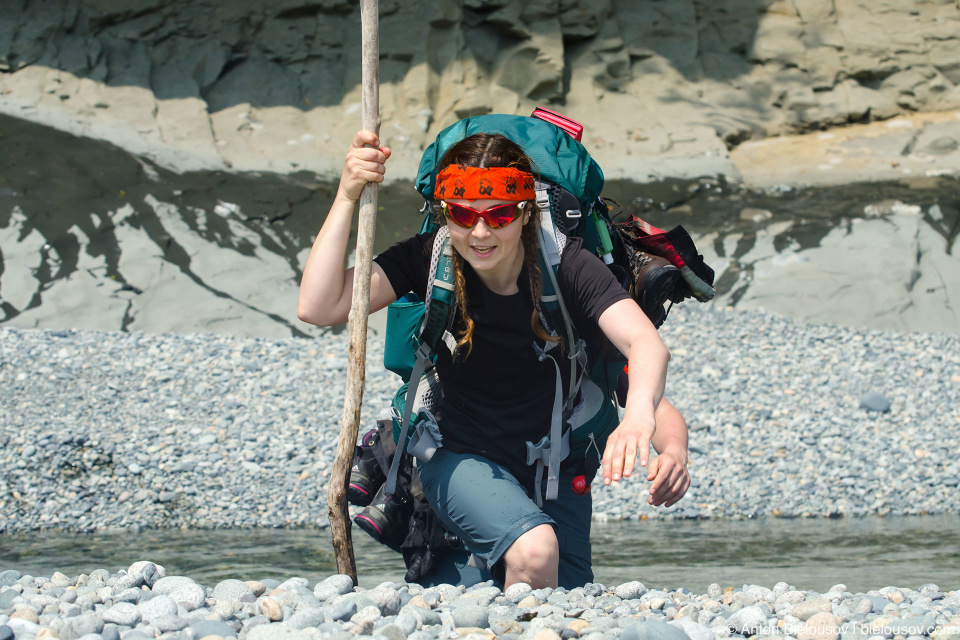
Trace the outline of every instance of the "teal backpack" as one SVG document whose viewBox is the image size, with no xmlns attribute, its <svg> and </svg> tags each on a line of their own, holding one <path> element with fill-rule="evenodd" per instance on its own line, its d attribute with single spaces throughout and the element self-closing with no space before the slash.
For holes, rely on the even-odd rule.
<svg viewBox="0 0 960 640">
<path fill-rule="evenodd" d="M 539 117 L 487 115 L 466 118 L 443 130 L 425 152 L 420 164 L 415 188 L 425 198 L 424 212 L 432 203 L 438 163 L 450 146 L 475 133 L 499 133 L 520 145 L 540 176 L 535 189 L 541 214 L 539 267 L 543 277 L 543 290 L 539 306 L 548 329 L 563 337 L 572 355 L 559 355 L 560 347 L 553 342 L 538 350 L 542 358 L 549 357 L 555 363 L 557 384 L 550 434 L 537 443 L 527 442 L 527 464 L 536 465 L 535 498 L 540 505 L 541 483 L 544 469 L 547 477 L 546 499 L 557 499 L 561 461 L 582 459 L 592 448 L 599 459 L 607 438 L 620 422 L 615 394 L 627 360 L 618 352 L 580 341 L 563 301 L 556 277 L 561 255 L 568 236 L 582 237 L 585 249 L 593 251 L 616 272 L 618 235 L 609 218 L 608 208 L 600 196 L 604 180 L 602 171 L 583 146 L 566 130 Z M 394 398 L 392 414 L 398 450 L 386 479 L 386 493 L 394 494 L 400 458 L 404 450 L 422 460 L 428 460 L 439 445 L 440 436 L 434 410 L 441 386 L 433 367 L 437 350 L 455 345 L 451 330 L 455 304 L 452 270 L 452 249 L 444 227 L 440 227 L 426 214 L 420 233 L 437 231 L 425 301 L 410 293 L 388 307 L 384 365 L 401 376 L 404 382 Z M 560 366 L 571 367 L 569 388 L 561 389 Z"/>
</svg>

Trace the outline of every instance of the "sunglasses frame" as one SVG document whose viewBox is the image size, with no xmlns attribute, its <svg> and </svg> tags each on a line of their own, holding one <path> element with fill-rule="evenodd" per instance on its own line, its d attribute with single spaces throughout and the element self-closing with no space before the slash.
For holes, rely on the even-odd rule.
<svg viewBox="0 0 960 640">
<path fill-rule="evenodd" d="M 522 201 L 504 204 L 495 206 L 483 211 L 479 211 L 469 206 L 456 204 L 441 200 L 440 205 L 444 212 L 444 216 L 449 220 L 461 228 L 470 229 L 474 227 L 480 219 L 483 219 L 486 225 L 492 229 L 500 229 L 505 227 L 513 222 L 523 214 L 527 201 Z M 505 207 L 514 207 L 517 213 L 508 221 L 501 224 L 494 224 L 490 217 L 489 212 L 504 208 Z M 452 216 L 450 212 L 452 207 L 468 210 L 474 216 L 471 225 L 466 225 Z"/>
</svg>

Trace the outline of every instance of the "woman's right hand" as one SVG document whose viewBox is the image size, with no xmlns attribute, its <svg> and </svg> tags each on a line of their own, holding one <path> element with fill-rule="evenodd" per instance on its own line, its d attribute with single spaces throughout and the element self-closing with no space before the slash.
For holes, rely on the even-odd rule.
<svg viewBox="0 0 960 640">
<path fill-rule="evenodd" d="M 369 182 L 383 182 L 385 171 L 385 163 L 391 154 L 391 149 L 387 147 L 380 148 L 380 141 L 374 132 L 362 130 L 356 133 L 349 149 L 340 181 L 338 197 L 355 203 L 359 200 L 363 187 Z"/>
</svg>

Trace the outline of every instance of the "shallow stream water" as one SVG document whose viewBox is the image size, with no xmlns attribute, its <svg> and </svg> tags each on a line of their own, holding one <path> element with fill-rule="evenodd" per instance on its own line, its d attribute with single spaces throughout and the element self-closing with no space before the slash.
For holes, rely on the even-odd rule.
<svg viewBox="0 0 960 640">
<path fill-rule="evenodd" d="M 609 586 L 640 579 L 648 588 L 686 588 L 702 594 L 712 582 L 725 587 L 758 584 L 772 588 L 780 580 L 799 588 L 824 592 L 836 584 L 845 584 L 853 592 L 896 586 L 914 588 L 933 581 L 944 591 L 960 588 L 960 515 L 885 518 L 718 520 L 655 520 L 594 524 L 592 536 L 595 580 Z M 337 571 L 328 530 L 254 530 L 163 530 L 108 534 L 72 534 L 45 532 L 0 537 L 0 570 L 10 568 L 35 575 L 50 575 L 54 570 L 75 576 L 101 567 L 114 572 L 146 558 L 164 566 L 169 575 L 188 575 L 207 587 L 227 578 L 249 579 L 305 577 L 313 583 Z M 355 530 L 354 539 L 361 587 L 373 587 L 383 581 L 401 581 L 404 571 L 401 557 Z"/>
</svg>

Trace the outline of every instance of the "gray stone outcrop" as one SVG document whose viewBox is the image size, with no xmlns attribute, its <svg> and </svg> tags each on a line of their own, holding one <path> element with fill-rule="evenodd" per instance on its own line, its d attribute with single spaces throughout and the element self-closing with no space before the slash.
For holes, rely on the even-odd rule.
<svg viewBox="0 0 960 640">
<path fill-rule="evenodd" d="M 943 111 L 960 107 L 960 8 L 954 3 L 859 3 L 852 1 L 675 0 L 669 3 L 625 0 L 386 0 L 380 3 L 382 136 L 395 148 L 394 177 L 410 177 L 421 150 L 439 129 L 464 116 L 493 112 L 528 113 L 535 104 L 552 105 L 587 124 L 589 145 L 613 175 L 649 181 L 667 175 L 738 175 L 726 151 L 743 141 L 922 111 Z M 177 171 L 200 169 L 266 170 L 288 173 L 308 170 L 329 178 L 338 174 L 342 150 L 359 122 L 359 3 L 342 0 L 252 0 L 224 3 L 213 0 L 52 0 L 42 3 L 14 0 L 0 19 L 0 112 L 50 124 L 80 135 L 104 139 Z"/>
</svg>

